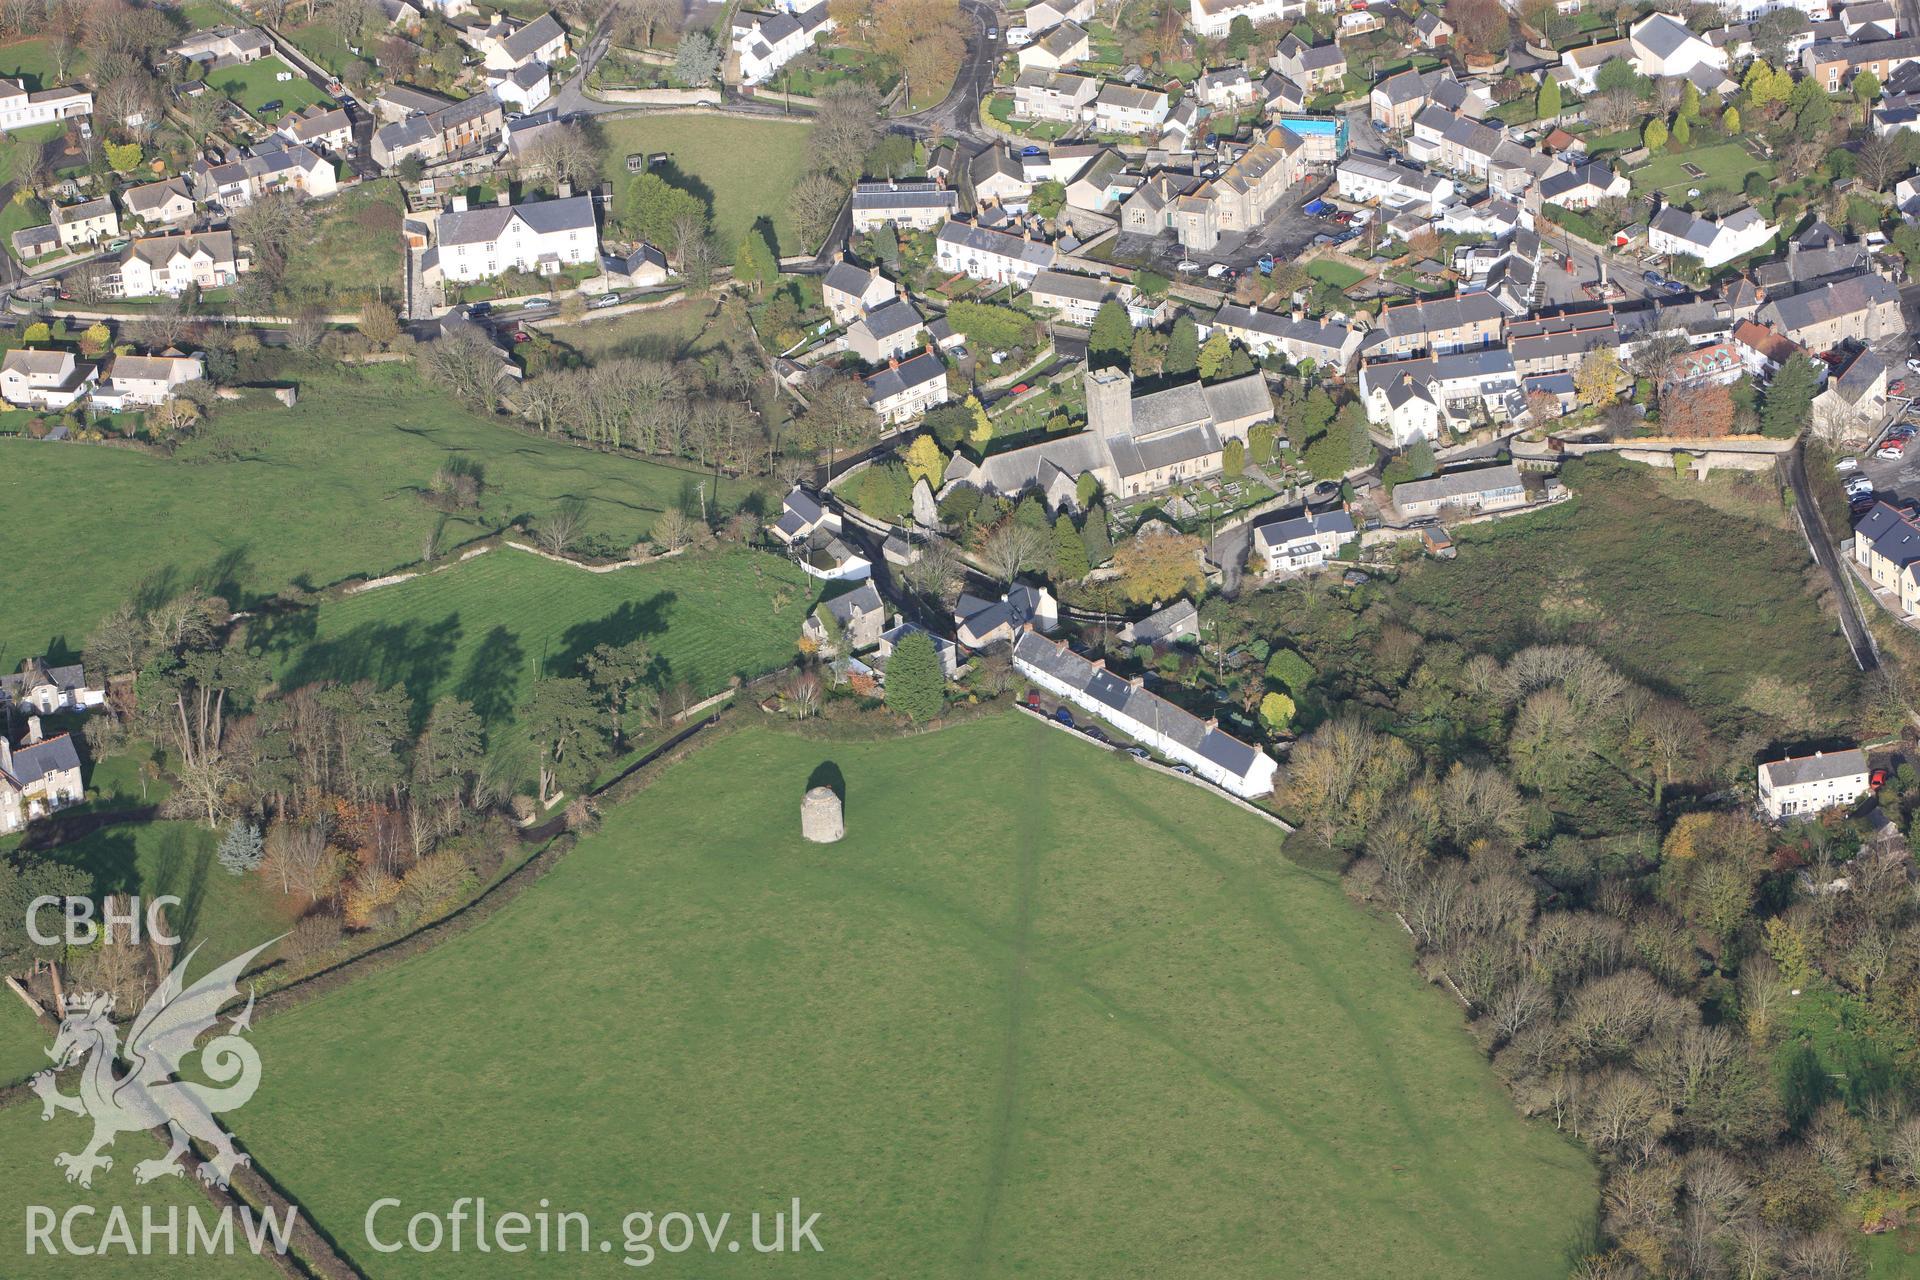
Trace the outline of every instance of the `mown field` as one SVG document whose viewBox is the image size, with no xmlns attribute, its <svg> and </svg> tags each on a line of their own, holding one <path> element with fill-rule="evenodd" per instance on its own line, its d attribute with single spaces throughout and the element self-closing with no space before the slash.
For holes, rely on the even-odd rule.
<svg viewBox="0 0 1920 1280">
<path fill-rule="evenodd" d="M 723 261 L 730 262 L 743 233 L 760 217 L 772 218 L 782 255 L 810 252 L 817 246 L 801 245 L 789 209 L 789 195 L 806 168 L 809 124 L 769 119 L 732 119 L 714 116 L 662 114 L 639 119 L 607 120 L 600 124 L 606 138 L 605 173 L 623 202 L 631 179 L 625 168 L 625 156 L 637 152 L 670 154 L 677 184 L 689 187 L 708 199 L 713 218 L 715 248 Z"/>
<path fill-rule="evenodd" d="M 269 401 L 224 410 L 201 437 L 170 458 L 117 449 L 14 440 L 0 443 L 0 496 L 10 508 L 33 511 L 36 541 L 62 550 L 62 572 L 17 575 L 0 596 L 0 670 L 13 671 L 23 657 L 47 651 L 78 651 L 96 621 L 136 592 L 163 595 L 197 583 L 243 606 L 296 584 L 318 587 L 355 575 L 376 576 L 417 560 L 436 529 L 443 549 L 525 516 L 537 519 L 571 496 L 589 504 L 588 534 L 628 542 L 643 536 L 660 510 L 684 502 L 700 482 L 715 502 L 713 477 L 626 457 L 595 453 L 479 418 L 405 370 L 381 366 L 358 378 L 330 374 L 304 382 L 298 406 L 288 411 Z M 487 488 L 478 509 L 445 516 L 422 500 L 438 468 L 456 456 L 482 465 Z M 729 510 L 752 491 L 743 483 L 725 482 L 716 499 Z M 87 494 L 85 502 L 46 502 L 48 493 Z"/>
<path fill-rule="evenodd" d="M 1276 831 L 1200 792 L 1008 714 L 909 740 L 825 743 L 750 727 L 678 764 L 494 918 L 417 958 L 262 1023 L 263 1088 L 238 1124 L 248 1148 L 361 1267 L 384 1278 L 444 1274 L 445 1257 L 373 1253 L 362 1224 L 375 1197 L 398 1196 L 410 1212 L 484 1194 L 491 1213 L 550 1204 L 586 1213 L 620 1259 L 622 1215 L 637 1209 L 735 1214 L 785 1209 L 794 1197 L 820 1216 L 821 1254 L 685 1256 L 687 1274 L 928 1277 L 1156 1275 L 1529 1278 L 1555 1274 L 1594 1212 L 1595 1175 L 1574 1146 L 1518 1118 L 1461 1029 L 1458 1009 L 1413 973 L 1399 928 L 1355 913 L 1334 883 L 1279 858 Z M 797 802 L 813 777 L 840 779 L 849 836 L 827 848 L 798 839 Z M 586 1275 L 579 1257 L 463 1254 L 460 1275 Z"/>
<path fill-rule="evenodd" d="M 304 76 L 295 71 L 276 55 L 270 54 L 254 62 L 229 67 L 213 72 L 209 81 L 210 87 L 235 102 L 250 115 L 266 123 L 275 124 L 285 116 L 326 100 L 320 90 Z M 264 110 L 268 102 L 279 102 L 281 106 L 271 111 Z M 291 75 L 290 79 L 282 82 L 275 77 L 282 74 Z"/>
<path fill-rule="evenodd" d="M 50 1065 L 44 1050 L 51 1045 L 51 1038 L 31 1012 L 10 990 L 0 992 L 0 1047 L 0 1084 L 21 1080 Z"/>
<path fill-rule="evenodd" d="M 598 644 L 645 639 L 656 656 L 659 688 L 683 680 L 702 696 L 719 690 L 733 674 L 756 675 L 791 658 L 801 624 L 817 593 L 811 579 L 785 559 L 744 548 L 596 574 L 505 548 L 439 573 L 325 603 L 317 609 L 255 625 L 248 641 L 269 655 L 283 688 L 324 680 L 405 686 L 422 716 L 434 700 L 449 693 L 469 701 L 490 721 L 511 713 L 539 673 L 576 674 L 581 659 Z"/>
<path fill-rule="evenodd" d="M 1637 682 L 1681 693 L 1712 722 L 1727 725 L 1760 717 L 1776 732 L 1812 733 L 1844 724 L 1856 702 L 1858 678 L 1835 615 L 1816 598 L 1817 576 L 1799 535 L 1737 515 L 1722 492 L 1700 501 L 1675 496 L 1644 466 L 1597 458 L 1571 462 L 1563 473 L 1575 500 L 1539 514 L 1456 528 L 1457 561 L 1419 563 L 1393 589 L 1396 604 L 1416 612 L 1421 633 L 1504 654 L 1534 642 L 1560 640 L 1591 644 Z"/>
<path fill-rule="evenodd" d="M 0 1109 L 0 1150 L 7 1154 L 0 1170 L 0 1256 L 6 1260 L 0 1270 L 11 1280 L 70 1280 L 78 1276 L 139 1276 L 144 1280 L 269 1279 L 280 1274 L 270 1263 L 243 1252 L 230 1256 L 186 1255 L 186 1212 L 197 1206 L 210 1229 L 216 1223 L 210 1200 L 186 1178 L 167 1177 L 136 1186 L 132 1167 L 141 1160 L 162 1156 L 164 1144 L 143 1131 L 121 1134 L 110 1150 L 114 1168 L 96 1174 L 91 1192 L 64 1182 L 65 1172 L 53 1164 L 55 1154 L 79 1152 L 91 1134 L 91 1123 L 65 1112 L 43 1123 L 37 1098 Z M 74 1217 L 74 1233 L 80 1245 L 100 1244 L 110 1209 L 116 1205 L 125 1213 L 137 1240 L 144 1209 L 152 1209 L 154 1220 L 164 1225 L 171 1209 L 179 1212 L 181 1254 L 172 1257 L 163 1252 L 132 1259 L 122 1248 L 94 1257 L 27 1255 L 27 1206 L 45 1206 L 58 1215 L 75 1206 L 89 1206 L 96 1212 Z M 61 1237 L 56 1227 L 52 1240 L 57 1247 Z M 236 1218 L 234 1236 L 242 1235 Z"/>
</svg>

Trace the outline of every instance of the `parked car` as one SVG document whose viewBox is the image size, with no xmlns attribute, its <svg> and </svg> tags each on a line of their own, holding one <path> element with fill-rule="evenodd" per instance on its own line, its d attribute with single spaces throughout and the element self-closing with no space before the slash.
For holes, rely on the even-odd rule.
<svg viewBox="0 0 1920 1280">
<path fill-rule="evenodd" d="M 1871 789 L 1877 791 L 1885 785 L 1888 777 L 1888 771 L 1882 767 L 1871 771 L 1869 781 Z"/>
<path fill-rule="evenodd" d="M 1370 580 L 1370 576 L 1363 571 L 1355 570 L 1347 570 L 1343 575 L 1343 583 L 1348 586 L 1358 586 L 1367 584 Z"/>
<path fill-rule="evenodd" d="M 1181 272 L 1190 274 L 1197 273 L 1201 270 L 1200 264 L 1192 261 L 1183 259 L 1177 265 L 1176 269 Z"/>
<path fill-rule="evenodd" d="M 1920 357 L 1915 358 L 1909 358 L 1906 362 L 1907 367 L 1912 371 L 1920 372 Z"/>
<path fill-rule="evenodd" d="M 263 104 L 261 110 L 262 114 L 266 114 L 279 111 L 283 109 L 284 105 L 283 101 L 278 99 L 273 99 Z"/>
<path fill-rule="evenodd" d="M 1137 746 L 1127 748 L 1127 754 L 1141 760 L 1145 760 L 1150 759 L 1150 754 L 1144 749 Z"/>
<path fill-rule="evenodd" d="M 1904 454 L 1905 440 L 1895 440 L 1886 444 L 1876 452 L 1876 456 L 1883 459 L 1891 460 L 1900 459 Z"/>
<path fill-rule="evenodd" d="M 588 304 L 590 309 L 602 309 L 618 305 L 622 298 L 616 293 L 606 293 Z"/>
<path fill-rule="evenodd" d="M 1862 491 L 1871 491 L 1874 487 L 1871 479 L 1862 475 L 1855 475 L 1844 482 L 1844 490 L 1850 495 L 1856 494 Z"/>
<path fill-rule="evenodd" d="M 1108 735 L 1096 726 L 1090 726 L 1082 731 L 1089 739 L 1103 744 L 1109 741 Z"/>
<path fill-rule="evenodd" d="M 1193 776 L 1193 770 L 1189 767 L 1183 764 L 1172 765 L 1172 771 L 1183 776 Z"/>
<path fill-rule="evenodd" d="M 518 305 L 523 309 L 534 309 L 552 306 L 552 299 L 542 296 L 525 299 Z"/>
<path fill-rule="evenodd" d="M 1039 709 L 1041 706 L 1041 698 L 1038 692 L 1030 691 L 1025 695 L 1025 703 L 1029 708 Z"/>
<path fill-rule="evenodd" d="M 1017 396 L 1030 390 L 1029 384 L 1023 382 L 1015 385 L 1008 394 Z"/>
<path fill-rule="evenodd" d="M 1069 728 L 1075 727 L 1075 720 L 1070 710 L 1066 707 L 1057 707 L 1053 714 L 1053 719 L 1063 725 Z"/>
<path fill-rule="evenodd" d="M 1228 270 L 1226 264 L 1220 263 L 1213 263 L 1206 270 L 1206 274 L 1209 278 L 1218 279 L 1226 275 Z"/>
<path fill-rule="evenodd" d="M 1668 294 L 1683 294 L 1691 291 L 1690 286 L 1675 280 L 1667 280 L 1663 287 Z"/>
<path fill-rule="evenodd" d="M 1903 395 L 1906 389 L 1906 381 L 1903 379 L 1897 379 L 1889 384 L 1888 390 L 1890 394 L 1897 395 Z"/>
<path fill-rule="evenodd" d="M 1835 463 L 1835 470 L 1841 473 L 1848 473 L 1858 470 L 1858 460 L 1850 456 L 1840 458 Z"/>
<path fill-rule="evenodd" d="M 467 309 L 468 318 L 476 318 L 483 317 L 491 313 L 493 309 L 492 303 L 483 301 L 470 304 Z"/>
<path fill-rule="evenodd" d="M 1276 264 L 1273 255 L 1262 255 L 1256 262 L 1261 275 L 1271 275 Z"/>
<path fill-rule="evenodd" d="M 988 39 L 991 41 L 999 39 L 999 29 L 996 25 L 988 28 Z"/>
</svg>

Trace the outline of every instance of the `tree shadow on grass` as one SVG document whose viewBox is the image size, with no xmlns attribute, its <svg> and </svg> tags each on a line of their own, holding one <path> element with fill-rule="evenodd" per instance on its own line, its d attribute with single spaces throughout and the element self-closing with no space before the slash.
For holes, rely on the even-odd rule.
<svg viewBox="0 0 1920 1280">
<path fill-rule="evenodd" d="M 380 688 L 403 686 L 413 704 L 412 718 L 416 731 L 423 725 L 431 705 L 452 673 L 452 657 L 465 631 L 458 611 L 432 624 L 368 622 L 332 639 L 307 645 L 280 680 L 282 688 L 293 689 L 325 681 L 346 684 L 368 679 Z M 270 636 L 268 645 L 279 637 Z"/>
<path fill-rule="evenodd" d="M 526 657 L 517 635 L 496 624 L 487 634 L 468 662 L 466 669 L 454 691 L 455 695 L 468 703 L 489 728 L 512 715 L 515 705 L 519 679 Z"/>
<path fill-rule="evenodd" d="M 557 647 L 548 657 L 545 667 L 548 674 L 567 677 L 578 674 L 585 658 L 600 644 L 620 646 L 645 637 L 663 634 L 667 631 L 669 613 L 678 596 L 674 591 L 660 591 L 643 600 L 626 602 L 610 614 L 569 627 L 561 636 Z M 670 663 L 661 655 L 655 653 L 653 679 L 663 683 L 670 675 Z"/>
</svg>

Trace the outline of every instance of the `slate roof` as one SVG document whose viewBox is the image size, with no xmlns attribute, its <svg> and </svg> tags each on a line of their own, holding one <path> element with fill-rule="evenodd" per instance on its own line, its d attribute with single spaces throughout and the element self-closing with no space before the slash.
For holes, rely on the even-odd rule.
<svg viewBox="0 0 1920 1280">
<path fill-rule="evenodd" d="M 490 243 L 497 240 L 516 217 L 534 232 L 544 235 L 580 230 L 593 231 L 596 226 L 591 196 L 580 195 L 559 199 L 505 206 L 495 205 L 443 213 L 438 223 L 438 239 L 442 246 Z"/>
<path fill-rule="evenodd" d="M 1113 283 L 1098 278 L 1048 270 L 1039 273 L 1029 287 L 1032 294 L 1065 297 L 1086 302 L 1100 302 L 1114 295 Z"/>
<path fill-rule="evenodd" d="M 897 298 L 872 310 L 860 321 L 875 338 L 886 338 L 914 330 L 922 325 L 924 319 L 911 303 L 903 299 Z"/>
<path fill-rule="evenodd" d="M 945 376 L 945 367 L 937 357 L 927 352 L 921 352 L 893 367 L 881 370 L 866 380 L 869 404 L 876 404 Z"/>
<path fill-rule="evenodd" d="M 1868 273 L 1829 283 L 1826 287 L 1771 300 L 1766 306 L 1781 327 L 1790 331 L 1854 315 L 1890 301 L 1897 303 L 1899 295 L 1896 287 L 1882 277 Z"/>
<path fill-rule="evenodd" d="M 1523 482 L 1516 467 L 1510 463 L 1491 467 L 1450 472 L 1427 479 L 1405 482 L 1395 487 L 1393 497 L 1396 505 L 1438 500 L 1443 502 L 1462 497 L 1504 489 L 1520 488 Z"/>
<path fill-rule="evenodd" d="M 558 38 L 564 38 L 565 31 L 550 12 L 523 26 L 501 41 L 502 49 L 518 63 L 523 63 L 533 58 L 543 46 Z"/>
<path fill-rule="evenodd" d="M 942 228 L 938 236 L 939 241 L 968 248 L 979 252 L 1014 258 L 1042 267 L 1050 265 L 1056 256 L 1052 245 L 1041 241 L 1035 241 L 951 219 Z"/>
<path fill-rule="evenodd" d="M 1772 788 L 1838 779 L 1867 773 L 1867 762 L 1864 752 L 1857 747 L 1844 750 L 1764 763 L 1760 768 Z"/>
<path fill-rule="evenodd" d="M 1471 293 L 1448 298 L 1413 303 L 1387 308 L 1381 326 L 1391 338 L 1429 333 L 1461 326 L 1499 320 L 1506 314 L 1496 300 L 1485 293 Z"/>
<path fill-rule="evenodd" d="M 1256 526 L 1254 536 L 1259 546 L 1264 549 L 1315 538 L 1324 533 L 1351 535 L 1357 531 L 1349 513 L 1342 509 L 1323 512 L 1306 512 L 1300 515 Z"/>
<path fill-rule="evenodd" d="M 70 735 L 63 733 L 36 744 L 15 748 L 12 755 L 12 767 L 4 772 L 23 788 L 40 780 L 51 773 L 78 769 L 80 763 L 75 745 Z"/>
</svg>

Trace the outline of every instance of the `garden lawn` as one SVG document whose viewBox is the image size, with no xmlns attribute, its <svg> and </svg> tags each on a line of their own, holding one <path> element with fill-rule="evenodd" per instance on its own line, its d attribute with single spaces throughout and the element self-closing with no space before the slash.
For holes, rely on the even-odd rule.
<svg viewBox="0 0 1920 1280">
<path fill-rule="evenodd" d="M 696 355 L 712 344 L 702 340 L 715 307 L 708 300 L 688 300 L 605 319 L 594 319 L 591 312 L 585 321 L 572 325 L 542 327 L 556 341 L 572 349 L 594 364 L 610 358 L 631 356 L 665 360 L 675 360 Z"/>
<path fill-rule="evenodd" d="M 344 77 L 347 70 L 356 59 L 346 41 L 335 26 L 325 23 L 315 23 L 304 26 L 288 27 L 283 29 L 289 41 L 294 47 L 338 78 Z"/>
<path fill-rule="evenodd" d="M 357 310 L 368 294 L 377 291 L 390 300 L 402 295 L 405 287 L 400 232 L 403 204 L 397 181 L 382 179 L 344 192 L 316 207 L 316 222 L 307 247 L 290 257 L 282 286 L 288 295 L 305 303 L 314 303 L 340 310 Z"/>
<path fill-rule="evenodd" d="M 10 131 L 0 137 L 0 183 L 17 180 L 28 172 L 35 157 L 49 143 L 64 135 L 65 125 L 55 122 Z M 11 231 L 34 223 L 22 222 L 8 229 L 7 253 L 12 253 Z M 55 155 L 52 162 L 58 164 L 64 159 L 61 155 Z M 10 204 L 9 209 L 14 210 L 20 207 Z"/>
<path fill-rule="evenodd" d="M 520 516 L 540 517 L 571 496 L 589 504 L 589 535 L 608 535 L 624 546 L 643 536 L 660 510 L 683 503 L 705 482 L 709 503 L 730 511 L 753 490 L 743 482 L 716 483 L 711 475 L 575 447 L 471 414 L 404 368 L 382 365 L 356 375 L 319 375 L 303 383 L 297 407 L 289 410 L 264 397 L 222 410 L 208 429 L 171 459 L 89 445 L 0 440 L 0 500 L 35 511 L 36 537 L 71 550 L 65 573 L 22 575 L 0 594 L 0 670 L 12 671 L 26 655 L 77 652 L 94 624 L 140 587 L 165 594 L 200 583 L 242 607 L 300 582 L 315 588 L 352 576 L 377 576 L 418 560 L 427 537 L 439 526 L 442 549 L 487 533 Z M 421 499 L 438 468 L 457 455 L 484 467 L 487 491 L 477 511 L 445 518 Z M 87 502 L 47 504 L 35 496 L 53 492 L 86 493 Z"/>
<path fill-rule="evenodd" d="M 1455 528 L 1456 561 L 1418 563 L 1393 590 L 1395 607 L 1420 611 L 1418 629 L 1431 640 L 1444 638 L 1503 656 L 1531 642 L 1570 642 L 1591 645 L 1629 677 L 1651 688 L 1680 692 L 1712 724 L 1730 731 L 1748 727 L 1793 736 L 1838 728 L 1849 722 L 1858 694 L 1858 676 L 1834 617 L 1811 593 L 1814 571 L 1799 535 L 1663 492 L 1648 467 L 1599 457 L 1569 463 L 1563 475 L 1575 498 L 1544 512 Z"/>
<path fill-rule="evenodd" d="M 1277 830 L 1206 793 L 1010 712 L 932 734 L 855 743 L 810 740 L 751 726 L 674 766 L 501 912 L 424 954 L 265 1021 L 256 1034 L 266 1074 L 238 1129 L 251 1154 L 362 1269 L 385 1278 L 444 1274 L 444 1256 L 373 1253 L 362 1226 L 375 1197 L 399 1197 L 406 1213 L 482 1194 L 492 1214 L 541 1204 L 584 1213 L 620 1257 L 620 1216 L 636 1209 L 732 1212 L 735 1239 L 749 1239 L 748 1212 L 817 1211 L 820 1254 L 699 1253 L 690 1275 L 944 1277 L 1173 1275 L 1518 1280 L 1556 1274 L 1595 1213 L 1594 1169 L 1572 1144 L 1519 1118 L 1462 1029 L 1459 1008 L 1416 975 L 1400 928 L 1356 912 L 1334 882 L 1281 858 Z M 844 780 L 848 835 L 829 847 L 799 839 L 798 802 L 814 777 Z M 465 1253 L 463 1277 L 590 1275 L 579 1257 Z"/>
<path fill-rule="evenodd" d="M 56 75 L 58 69 L 51 41 L 45 38 L 35 38 L 0 45 L 0 76 L 21 81 L 29 91 L 38 91 L 76 82 L 87 67 L 87 56 L 76 48 L 68 56 L 64 78 Z"/>
<path fill-rule="evenodd" d="M 451 693 L 470 702 L 490 721 L 512 712 L 539 673 L 577 675 L 580 660 L 598 644 L 644 639 L 657 658 L 656 688 L 684 680 L 704 696 L 720 690 L 731 675 L 755 676 L 792 658 L 800 625 L 817 594 L 812 580 L 785 559 L 742 547 L 596 574 L 505 548 L 436 574 L 336 600 L 273 626 L 257 625 L 248 640 L 268 654 L 283 688 L 325 679 L 405 686 L 422 717 L 435 699 Z"/>
<path fill-rule="evenodd" d="M 1774 171 L 1770 162 L 1755 159 L 1740 142 L 1727 142 L 1676 153 L 1668 150 L 1630 174 L 1634 196 L 1660 192 L 1673 202 L 1692 206 L 1685 193 L 1696 186 L 1704 192 L 1717 187 L 1738 193 L 1742 190 L 1748 174 L 1755 172 L 1771 183 Z M 1683 166 L 1690 163 L 1703 170 L 1703 176 L 1696 178 L 1688 174 Z"/>
<path fill-rule="evenodd" d="M 44 1051 L 51 1043 L 51 1036 L 14 992 L 0 989 L 0 1046 L 0 1085 L 9 1084 L 26 1078 L 51 1064 Z"/>
<path fill-rule="evenodd" d="M 7 1152 L 0 1174 L 0 1249 L 8 1280 L 54 1280 L 88 1274 L 138 1276 L 143 1280 L 225 1280 L 242 1277 L 269 1280 L 279 1274 L 274 1266 L 244 1251 L 244 1234 L 237 1213 L 233 1224 L 236 1252 L 232 1255 L 186 1254 L 187 1211 L 197 1208 L 207 1229 L 217 1231 L 217 1211 L 187 1174 L 136 1185 L 133 1168 L 139 1161 L 164 1155 L 164 1144 L 144 1131 L 122 1133 L 108 1152 L 115 1162 L 110 1170 L 96 1173 L 91 1191 L 68 1184 L 53 1156 L 81 1150 L 91 1133 L 90 1122 L 65 1112 L 43 1123 L 38 1099 L 31 1097 L 0 1110 L 0 1151 Z M 144 1207 L 151 1207 L 155 1222 L 164 1227 L 170 1209 L 179 1210 L 180 1253 L 169 1255 L 162 1235 L 157 1252 L 135 1260 L 119 1245 L 101 1255 L 78 1260 L 61 1249 L 59 1256 L 27 1255 L 27 1205 L 46 1206 L 57 1216 L 76 1206 L 89 1206 L 95 1212 L 72 1219 L 76 1244 L 102 1244 L 111 1206 L 120 1207 L 138 1241 Z M 66 1082 L 62 1090 L 72 1097 L 77 1086 Z M 59 1247 L 61 1238 L 56 1226 L 51 1242 Z"/>
<path fill-rule="evenodd" d="M 238 103 L 249 114 L 267 123 L 277 123 L 282 117 L 327 100 L 317 87 L 275 55 L 271 54 L 254 62 L 227 67 L 215 72 L 209 83 L 212 88 Z M 263 105 L 276 99 L 284 105 L 276 111 L 266 112 Z M 275 79 L 279 73 L 290 73 L 293 78 L 284 82 Z"/>
<path fill-rule="evenodd" d="M 1365 278 L 1366 273 L 1357 267 L 1335 260 L 1322 258 L 1309 263 L 1306 268 L 1307 274 L 1337 289 L 1344 290 L 1353 286 Z"/>
<path fill-rule="evenodd" d="M 790 196 L 807 165 L 807 141 L 812 125 L 802 122 L 661 113 L 642 118 L 601 121 L 606 140 L 605 171 L 616 190 L 621 213 L 632 179 L 624 169 L 627 154 L 667 152 L 672 158 L 669 180 L 695 191 L 710 200 L 716 252 L 729 263 L 742 235 L 758 218 L 772 218 L 782 255 L 806 253 L 817 247 L 801 243 L 790 213 Z"/>
</svg>

